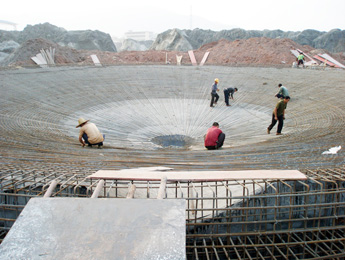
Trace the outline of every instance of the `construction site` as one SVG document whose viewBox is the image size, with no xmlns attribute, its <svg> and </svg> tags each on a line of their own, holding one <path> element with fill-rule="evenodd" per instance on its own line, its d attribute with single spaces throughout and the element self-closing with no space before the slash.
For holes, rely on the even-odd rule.
<svg viewBox="0 0 345 260">
<path fill-rule="evenodd" d="M 345 177 L 344 144 L 345 137 L 344 68 L 328 64 L 292 69 L 293 54 L 288 66 L 233 66 L 199 65 L 204 51 L 188 64 L 165 64 L 165 53 L 160 64 L 142 65 L 123 65 L 105 64 L 100 54 L 96 52 L 101 64 L 6 68 L 0 70 L 1 103 L 0 226 L 0 259 L 6 259 L 291 259 L 345 259 Z M 278 100 L 275 96 L 280 82 L 287 87 L 291 97 L 285 113 L 283 135 L 267 134 L 273 110 Z M 105 137 L 103 149 L 82 147 L 78 140 L 79 131 L 76 127 L 80 116 L 95 123 Z M 224 145 L 220 150 L 209 151 L 204 148 L 204 135 L 213 122 L 218 122 L 226 136 Z M 215 108 L 209 107 L 211 86 L 215 78 L 219 78 L 220 98 Z M 228 108 L 224 102 L 223 89 L 229 87 L 239 88 Z"/>
</svg>

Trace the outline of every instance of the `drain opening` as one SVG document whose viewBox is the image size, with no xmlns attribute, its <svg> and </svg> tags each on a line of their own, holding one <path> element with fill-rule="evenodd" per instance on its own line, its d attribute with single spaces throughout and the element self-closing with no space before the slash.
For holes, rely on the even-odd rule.
<svg viewBox="0 0 345 260">
<path fill-rule="evenodd" d="M 194 139 L 188 136 L 182 135 L 166 135 L 162 136 L 159 136 L 155 137 L 150 141 L 164 148 L 183 148 L 185 149 L 189 147 L 193 144 L 194 140 Z"/>
</svg>

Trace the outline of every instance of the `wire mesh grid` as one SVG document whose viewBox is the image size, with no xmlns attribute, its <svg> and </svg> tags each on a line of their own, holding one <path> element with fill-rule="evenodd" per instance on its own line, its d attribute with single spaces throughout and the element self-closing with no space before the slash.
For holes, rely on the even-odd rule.
<svg viewBox="0 0 345 260">
<path fill-rule="evenodd" d="M 345 211 L 345 168 L 332 169 L 310 170 L 303 171 L 308 177 L 307 181 L 271 180 L 192 182 L 166 182 L 165 199 L 186 198 L 186 247 L 188 259 L 319 259 L 329 256 L 340 257 L 345 253 Z M 40 171 L 19 172 L 3 171 L 1 175 L 1 201 L 0 236 L 4 237 L 30 198 L 42 196 L 46 193 L 51 182 L 55 180 L 57 184 L 51 197 L 81 197 L 90 198 L 101 180 L 93 180 L 82 174 L 67 174 L 57 175 L 53 173 Z M 126 198 L 132 185 L 136 187 L 133 199 L 156 199 L 158 194 L 160 181 L 105 180 L 98 198 Z"/>
</svg>

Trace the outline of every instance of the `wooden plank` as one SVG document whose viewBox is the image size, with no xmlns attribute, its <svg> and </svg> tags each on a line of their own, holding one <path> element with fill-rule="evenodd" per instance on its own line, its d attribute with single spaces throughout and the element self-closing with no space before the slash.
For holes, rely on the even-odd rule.
<svg viewBox="0 0 345 260">
<path fill-rule="evenodd" d="M 42 50 L 45 54 L 47 59 L 48 64 L 52 64 L 51 65 L 55 64 L 54 60 L 54 56 L 52 54 L 52 49 L 50 46 L 50 49 L 45 49 L 47 50 L 42 49 L 41 52 Z"/>
<path fill-rule="evenodd" d="M 43 63 L 42 60 L 36 56 L 35 57 L 31 57 L 31 58 L 35 63 L 41 67 L 47 67 L 47 65 L 44 61 Z"/>
<path fill-rule="evenodd" d="M 323 62 L 332 67 L 335 67 L 336 65 L 329 61 L 317 55 L 314 55 L 314 58 L 322 62 Z"/>
<path fill-rule="evenodd" d="M 290 50 L 293 55 L 297 58 L 299 54 L 297 50 Z"/>
<path fill-rule="evenodd" d="M 92 198 L 98 198 L 99 195 L 101 191 L 104 187 L 104 180 L 100 180 L 99 183 L 98 183 L 96 188 L 91 197 Z"/>
<path fill-rule="evenodd" d="M 164 199 L 166 196 L 166 190 L 167 178 L 165 175 L 161 180 L 160 186 L 158 192 L 157 199 Z"/>
<path fill-rule="evenodd" d="M 318 56 L 322 56 L 321 57 L 326 59 L 334 64 L 336 64 L 334 65 L 342 68 L 345 68 L 345 66 L 327 54 L 325 53 L 321 55 Z"/>
<path fill-rule="evenodd" d="M 40 51 L 40 52 L 42 56 L 48 65 L 49 63 L 50 65 L 50 62 L 47 56 L 47 55 L 43 49 L 41 50 Z"/>
<path fill-rule="evenodd" d="M 134 184 L 130 185 L 127 196 L 126 197 L 127 199 L 131 199 L 135 197 L 134 196 L 136 189 L 136 185 L 132 185 Z"/>
<path fill-rule="evenodd" d="M 211 181 L 234 180 L 253 180 L 255 179 L 260 180 L 264 179 L 281 180 L 306 180 L 307 178 L 304 174 L 297 170 L 261 170 L 239 171 L 168 171 L 163 172 L 155 171 L 146 171 L 142 169 L 131 169 L 129 170 L 122 170 L 118 171 L 108 170 L 100 170 L 87 177 L 93 179 L 127 180 L 154 181 L 159 181 L 166 176 L 168 181 L 179 181 L 183 182 L 194 181 Z"/>
<path fill-rule="evenodd" d="M 97 56 L 95 55 L 90 55 L 92 59 L 92 60 L 96 66 L 102 66 Z"/>
<path fill-rule="evenodd" d="M 193 66 L 197 66 L 197 64 L 196 59 L 194 55 L 193 50 L 189 50 L 191 51 L 188 51 L 189 56 Z"/>
<path fill-rule="evenodd" d="M 301 50 L 299 49 L 297 49 L 298 52 L 302 52 L 304 56 L 305 56 L 311 60 L 312 61 L 316 62 L 313 58 Z"/>
<path fill-rule="evenodd" d="M 42 64 L 47 65 L 47 61 L 46 60 L 41 53 L 39 53 L 35 56 L 41 61 Z"/>
<path fill-rule="evenodd" d="M 200 66 L 203 66 L 207 59 L 210 52 L 206 52 L 203 57 L 202 62 L 201 60 Z"/>
<path fill-rule="evenodd" d="M 58 183 L 55 179 L 51 182 L 51 183 L 48 189 L 44 195 L 43 197 L 50 197 L 52 194 Z"/>
<path fill-rule="evenodd" d="M 183 55 L 182 57 L 182 55 L 180 56 L 176 55 L 176 57 L 177 65 L 181 65 Z"/>
<path fill-rule="evenodd" d="M 35 56 L 30 58 L 38 65 L 44 65 L 41 61 L 40 59 L 39 59 Z"/>
</svg>

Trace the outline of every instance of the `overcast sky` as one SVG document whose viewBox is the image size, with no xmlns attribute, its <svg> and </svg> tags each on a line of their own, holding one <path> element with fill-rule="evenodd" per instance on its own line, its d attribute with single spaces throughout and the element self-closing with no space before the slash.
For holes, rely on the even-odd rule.
<svg viewBox="0 0 345 260">
<path fill-rule="evenodd" d="M 98 30 L 108 33 L 112 36 L 121 37 L 128 31 L 151 31 L 155 33 L 160 33 L 172 28 L 187 29 L 201 28 L 217 31 L 225 29 L 242 28 L 248 30 L 280 29 L 284 31 L 299 31 L 307 29 L 313 29 L 321 31 L 327 31 L 337 28 L 345 30 L 345 0 L 291 0 L 287 1 L 281 0 L 235 0 L 210 0 L 206 1 L 200 0 L 125 0 L 121 1 L 109 0 L 86 1 L 74 0 L 49 0 L 3 0 L 0 9 L 0 20 L 12 22 L 17 24 L 17 30 L 23 30 L 27 24 L 32 25 L 47 22 L 67 30 Z M 8 29 L 3 27 L 0 23 L 0 29 Z"/>
</svg>

